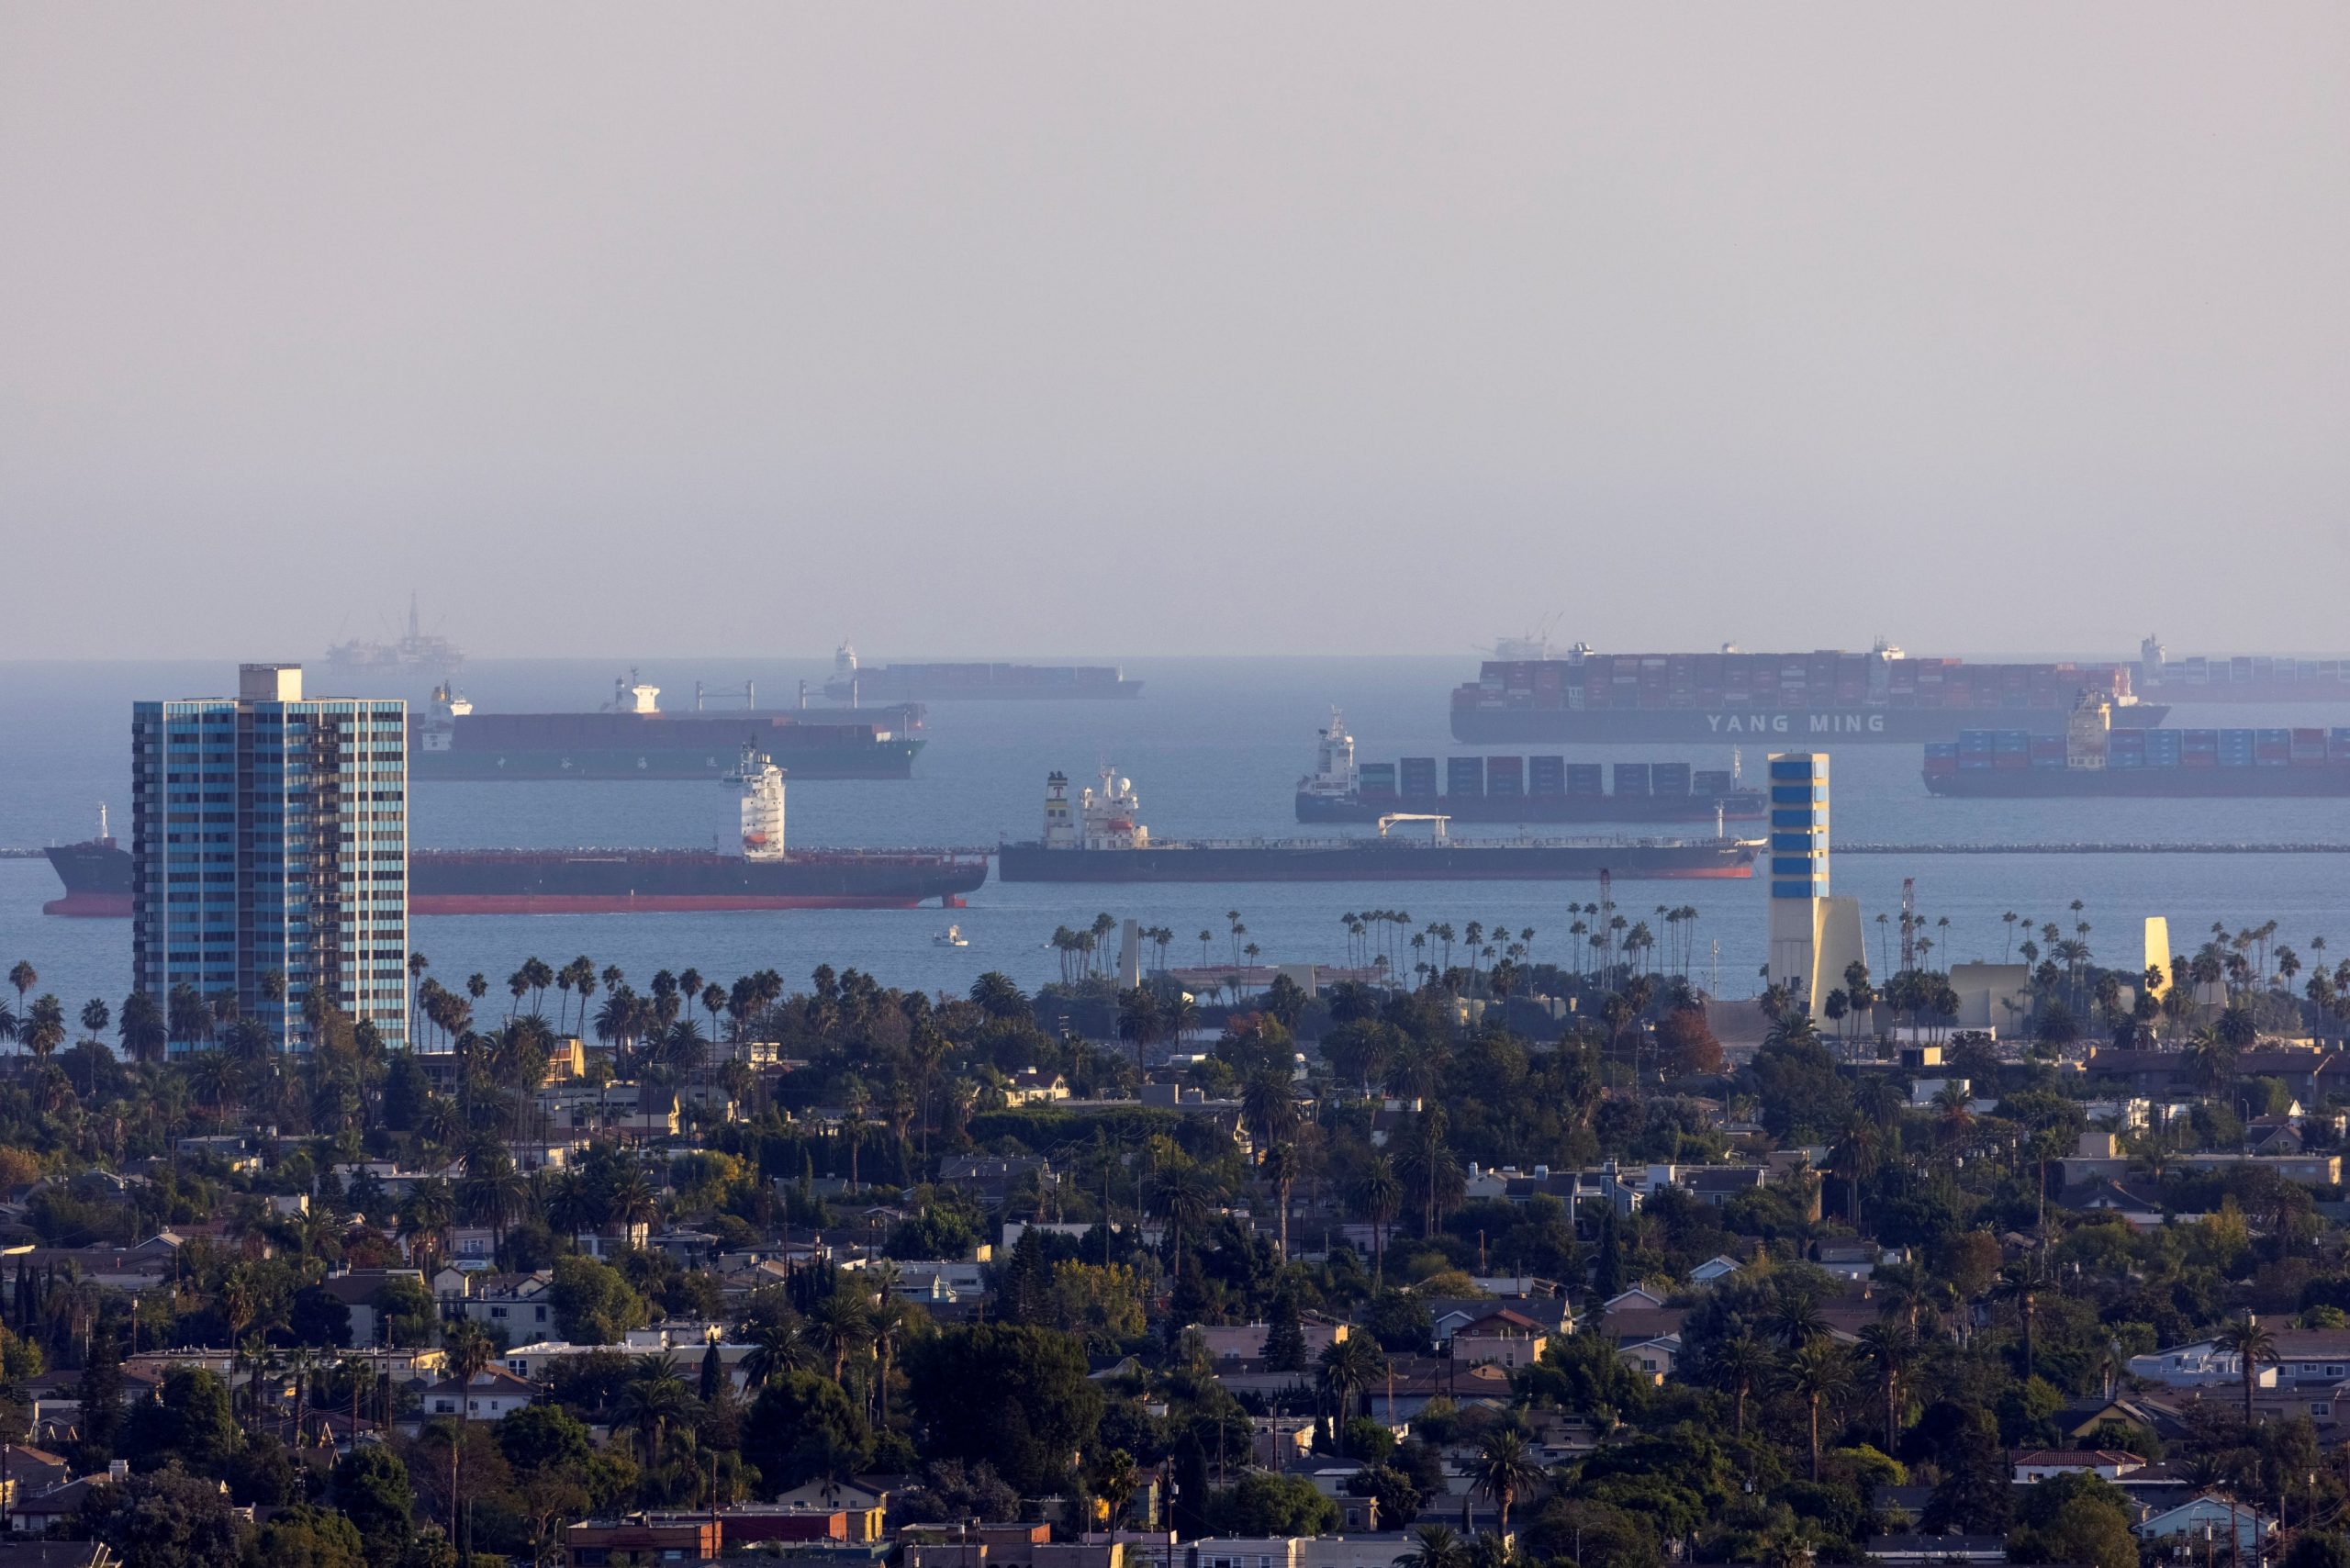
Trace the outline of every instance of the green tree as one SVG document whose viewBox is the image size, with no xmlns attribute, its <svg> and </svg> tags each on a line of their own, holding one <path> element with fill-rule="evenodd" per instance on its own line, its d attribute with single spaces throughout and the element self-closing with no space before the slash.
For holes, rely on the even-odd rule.
<svg viewBox="0 0 2350 1568">
<path fill-rule="evenodd" d="M 558 1333 L 571 1342 L 580 1344 L 618 1344 L 626 1331 L 647 1321 L 647 1305 L 619 1271 L 585 1255 L 568 1254 L 555 1260 L 548 1296 Z"/>
<path fill-rule="evenodd" d="M 2020 1564 L 2086 1564 L 2095 1568 L 2136 1568 L 2139 1559 L 2136 1541 L 2131 1531 L 2132 1511 L 2121 1490 L 2093 1474 L 2074 1473 L 2053 1476 L 2020 1491 L 2017 1519 L 2009 1538 L 2009 1561 Z"/>
<path fill-rule="evenodd" d="M 991 1462 L 1005 1480 L 1033 1495 L 1050 1490 L 1065 1478 L 1071 1458 L 1089 1445 L 1102 1413 L 1102 1395 L 1089 1379 L 1081 1349 L 1074 1338 L 1046 1330 L 1008 1324 L 954 1327 L 909 1346 L 905 1362 L 915 1414 L 931 1457 Z"/>
<path fill-rule="evenodd" d="M 1275 1294 L 1261 1358 L 1269 1370 L 1304 1374 L 1309 1368 L 1308 1351 L 1293 1292 L 1285 1287 Z"/>
<path fill-rule="evenodd" d="M 104 1542 L 126 1568 L 235 1568 L 244 1552 L 249 1529 L 214 1482 L 191 1475 L 175 1466 L 95 1487 L 84 1500 L 77 1521 L 82 1534 Z"/>
<path fill-rule="evenodd" d="M 1209 1512 L 1219 1533 L 1255 1539 L 1333 1534 L 1341 1525 L 1341 1513 L 1336 1502 L 1324 1495 L 1305 1477 L 1253 1472 L 1216 1496 Z"/>
<path fill-rule="evenodd" d="M 275 1511 L 258 1531 L 249 1561 L 256 1568 L 367 1568 L 364 1542 L 352 1519 L 339 1511 L 299 1504 Z"/>
<path fill-rule="evenodd" d="M 753 1403 L 742 1421 L 742 1457 L 758 1472 L 763 1487 L 771 1495 L 829 1474 L 845 1475 L 860 1466 L 870 1449 L 870 1439 L 863 1416 L 837 1383 L 811 1372 L 789 1371 L 772 1377 Z"/>
<path fill-rule="evenodd" d="M 578 1417 L 558 1405 L 540 1403 L 514 1411 L 497 1424 L 494 1429 L 497 1441 L 509 1464 L 520 1473 L 547 1469 L 565 1470 L 585 1465 L 593 1450 L 592 1431 Z"/>
<path fill-rule="evenodd" d="M 117 1452 L 137 1472 L 148 1473 L 173 1462 L 197 1476 L 218 1478 L 226 1473 L 229 1460 L 241 1440 L 227 1385 L 209 1371 L 184 1366 L 167 1371 L 156 1399 L 138 1404 L 126 1419 Z"/>
<path fill-rule="evenodd" d="M 384 1568 L 399 1561 L 408 1544 L 411 1525 L 412 1489 L 407 1467 L 398 1455 L 379 1443 L 356 1447 L 338 1462 L 332 1473 L 330 1501 L 358 1529 L 372 1568 Z"/>
</svg>

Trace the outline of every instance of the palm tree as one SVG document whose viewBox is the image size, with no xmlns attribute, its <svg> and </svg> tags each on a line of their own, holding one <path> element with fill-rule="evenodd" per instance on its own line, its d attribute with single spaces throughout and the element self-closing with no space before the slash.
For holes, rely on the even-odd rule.
<svg viewBox="0 0 2350 1568">
<path fill-rule="evenodd" d="M 815 1354 L 797 1323 L 777 1320 L 762 1320 L 750 1328 L 747 1336 L 753 1348 L 744 1361 L 746 1380 L 754 1390 L 764 1388 L 790 1372 L 811 1371 L 817 1363 Z"/>
<path fill-rule="evenodd" d="M 1450 1528 L 1441 1524 L 1431 1523 L 1416 1526 L 1412 1533 L 1416 1547 L 1398 1560 L 1398 1568 L 1468 1568 L 1468 1553 L 1464 1544 Z"/>
<path fill-rule="evenodd" d="M 1875 1364 L 1879 1372 L 1886 1401 L 1885 1452 L 1895 1453 L 1898 1437 L 1898 1394 L 1901 1378 L 1916 1351 L 1915 1342 L 1905 1327 L 1888 1320 L 1864 1326 L 1859 1336 L 1862 1351 Z"/>
<path fill-rule="evenodd" d="M 647 1356 L 640 1359 L 634 1376 L 622 1387 L 615 1426 L 637 1431 L 645 1442 L 644 1466 L 649 1471 L 657 1467 L 664 1435 L 670 1425 L 685 1417 L 691 1409 L 692 1394 L 672 1361 L 666 1356 Z"/>
<path fill-rule="evenodd" d="M 477 1323 L 465 1319 L 451 1324 L 442 1337 L 453 1379 L 462 1387 L 487 1367 L 495 1357 L 495 1349 L 486 1330 Z"/>
<path fill-rule="evenodd" d="M 45 994 L 33 1002 L 20 1027 L 20 1040 L 36 1057 L 45 1059 L 65 1040 L 68 1031 L 62 1004 L 54 994 Z"/>
<path fill-rule="evenodd" d="M 18 960 L 7 972 L 7 980 L 18 994 L 17 1012 L 20 1015 L 25 1012 L 25 998 L 39 980 L 38 972 L 29 961 Z"/>
<path fill-rule="evenodd" d="M 1768 1346 L 1751 1334 L 1741 1333 L 1718 1341 L 1707 1361 L 1707 1370 L 1712 1381 L 1730 1392 L 1734 1401 L 1734 1435 L 1743 1438 L 1745 1407 L 1751 1394 L 1769 1381 L 1776 1366 Z"/>
<path fill-rule="evenodd" d="M 2215 1349 L 2239 1357 L 2244 1395 L 2244 1418 L 2248 1429 L 2254 1422 L 2254 1391 L 2258 1380 L 2258 1369 L 2262 1363 L 2275 1364 L 2277 1359 L 2276 1336 L 2247 1311 L 2221 1329 L 2214 1339 Z"/>
<path fill-rule="evenodd" d="M 1353 1182 L 1351 1198 L 1373 1226 L 1375 1288 L 1383 1290 L 1383 1253 L 1388 1230 L 1400 1208 L 1403 1192 L 1392 1161 L 1383 1154 L 1375 1155 L 1366 1162 Z"/>
<path fill-rule="evenodd" d="M 1476 1489 L 1495 1501 L 1499 1536 L 1505 1541 L 1509 1539 L 1509 1517 L 1513 1501 L 1539 1483 L 1543 1473 L 1520 1431 L 1504 1425 L 1487 1433 L 1468 1467 Z"/>
<path fill-rule="evenodd" d="M 806 1330 L 811 1342 L 831 1359 L 833 1381 L 837 1384 L 843 1381 L 848 1358 L 873 1342 L 874 1327 L 870 1305 L 847 1289 L 838 1289 L 819 1302 L 806 1320 Z"/>
<path fill-rule="evenodd" d="M 1317 1361 L 1317 1385 L 1330 1405 L 1330 1441 L 1334 1449 L 1354 1401 L 1385 1369 L 1385 1358 L 1369 1335 L 1353 1334 L 1326 1347 Z"/>
<path fill-rule="evenodd" d="M 1850 1384 L 1852 1374 L 1851 1360 L 1842 1347 L 1824 1334 L 1797 1347 L 1788 1360 L 1785 1377 L 1790 1389 L 1804 1398 L 1808 1409 L 1809 1431 L 1810 1479 L 1816 1482 L 1818 1476 L 1819 1439 L 1819 1413 L 1822 1403 L 1841 1395 Z"/>
<path fill-rule="evenodd" d="M 1141 1474 L 1131 1453 L 1123 1449 L 1114 1449 L 1102 1458 L 1093 1479 L 1093 1490 L 1105 1507 L 1107 1527 L 1113 1531 L 1120 1528 L 1132 1495 L 1139 1488 Z"/>
</svg>

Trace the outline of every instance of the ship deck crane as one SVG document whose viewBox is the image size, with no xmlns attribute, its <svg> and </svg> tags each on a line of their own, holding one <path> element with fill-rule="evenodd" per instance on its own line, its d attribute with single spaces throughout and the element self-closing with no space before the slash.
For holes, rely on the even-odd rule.
<svg viewBox="0 0 2350 1568">
<path fill-rule="evenodd" d="M 1448 840 L 1447 825 L 1450 819 L 1447 814 L 1398 812 L 1383 814 L 1377 819 L 1377 832 L 1382 838 L 1387 837 L 1392 825 L 1402 823 L 1425 822 L 1432 823 L 1432 836 L 1436 842 L 1442 843 Z"/>
</svg>

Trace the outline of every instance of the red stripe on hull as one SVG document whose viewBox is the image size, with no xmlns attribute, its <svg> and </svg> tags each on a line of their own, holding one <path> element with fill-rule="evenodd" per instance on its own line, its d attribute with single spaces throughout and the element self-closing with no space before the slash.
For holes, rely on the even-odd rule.
<svg viewBox="0 0 2350 1568">
<path fill-rule="evenodd" d="M 920 898 L 804 895 L 549 895 L 436 894 L 410 896 L 410 913 L 418 915 L 635 913 L 727 912 L 814 908 L 872 908 L 910 909 L 919 907 Z"/>
<path fill-rule="evenodd" d="M 84 918 L 129 918 L 133 914 L 131 895 L 91 892 L 73 892 L 64 897 L 45 902 L 42 908 L 43 914 Z"/>
</svg>

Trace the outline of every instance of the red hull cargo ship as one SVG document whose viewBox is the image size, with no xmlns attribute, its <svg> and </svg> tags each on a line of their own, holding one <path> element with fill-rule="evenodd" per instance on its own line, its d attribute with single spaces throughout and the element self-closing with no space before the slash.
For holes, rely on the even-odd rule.
<svg viewBox="0 0 2350 1568">
<path fill-rule="evenodd" d="M 1505 647 L 1520 656 L 1486 660 L 1478 678 L 1452 693 L 1450 721 L 1454 738 L 1471 745 L 1534 742 L 1671 742 L 1729 744 L 1757 737 L 1773 744 L 1955 741 L 1961 730 L 1998 723 L 2049 734 L 2063 734 L 2069 711 L 2086 691 L 2112 702 L 2116 727 L 2154 727 L 2168 709 L 2136 700 L 2127 664 L 1966 664 L 1955 659 L 1914 658 L 1882 642 L 1867 653 L 1606 655 L 1580 644 L 1557 656 L 1540 644 Z"/>
<path fill-rule="evenodd" d="M 932 899 L 951 906 L 983 884 L 990 871 L 987 857 L 949 851 L 785 850 L 782 772 L 761 755 L 744 758 L 735 776 L 743 784 L 743 853 L 666 849 L 480 850 L 411 850 L 408 868 L 410 913 L 424 915 L 705 912 L 845 907 L 912 908 Z M 46 850 L 67 894 L 44 905 L 44 913 L 65 916 L 127 917 L 132 913 L 131 857 L 103 833 L 100 838 Z"/>
</svg>

